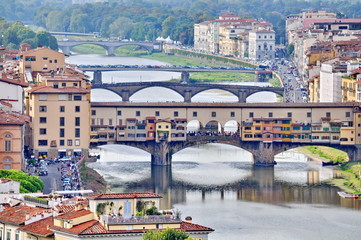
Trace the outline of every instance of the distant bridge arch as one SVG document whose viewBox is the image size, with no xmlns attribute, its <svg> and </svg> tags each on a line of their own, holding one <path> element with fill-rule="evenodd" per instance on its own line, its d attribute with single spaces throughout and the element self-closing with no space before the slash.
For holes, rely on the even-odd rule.
<svg viewBox="0 0 361 240">
<path fill-rule="evenodd" d="M 102 88 L 111 90 L 115 92 L 122 97 L 123 101 L 129 101 L 129 99 L 132 95 L 140 90 L 151 87 L 162 87 L 170 89 L 180 94 L 184 98 L 184 102 L 191 102 L 192 97 L 199 93 L 207 90 L 216 89 L 220 89 L 231 93 L 238 97 L 238 102 L 246 102 L 246 98 L 251 95 L 258 92 L 262 92 L 266 91 L 275 93 L 283 96 L 284 92 L 283 93 L 284 89 L 279 87 L 264 87 L 241 85 L 219 84 L 187 84 L 167 82 L 138 82 L 134 83 L 121 83 L 111 84 L 93 83 L 92 89 L 98 88 Z"/>
<path fill-rule="evenodd" d="M 58 41 L 58 45 L 64 54 L 70 55 L 70 51 L 73 47 L 86 44 L 91 44 L 96 45 L 102 47 L 106 50 L 106 54 L 109 56 L 113 56 L 117 48 L 128 45 L 136 45 L 141 47 L 147 50 L 148 52 L 161 51 L 163 45 L 159 42 L 143 42 L 131 41 L 127 42 L 121 41 Z"/>
</svg>

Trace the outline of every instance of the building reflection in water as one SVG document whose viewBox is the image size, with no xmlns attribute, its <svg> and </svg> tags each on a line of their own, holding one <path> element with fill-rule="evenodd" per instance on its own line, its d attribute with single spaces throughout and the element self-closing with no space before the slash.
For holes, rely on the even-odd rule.
<svg viewBox="0 0 361 240">
<path fill-rule="evenodd" d="M 275 169 L 272 167 L 267 168 L 263 167 L 253 167 L 250 172 L 251 173 L 247 178 L 236 183 L 229 184 L 225 186 L 210 187 L 204 186 L 198 186 L 187 183 L 172 180 L 172 168 L 169 166 L 152 166 L 151 171 L 151 179 L 153 191 L 163 196 L 161 203 L 161 209 L 172 209 L 173 205 L 186 202 L 188 194 L 193 198 L 198 198 L 207 201 L 207 198 L 232 199 L 273 204 L 299 203 L 312 204 L 331 205 L 357 209 L 361 208 L 361 201 L 352 199 L 342 199 L 337 195 L 338 188 L 325 184 L 321 184 L 318 171 L 312 170 L 307 172 L 308 184 L 299 185 L 275 180 Z M 149 183 L 147 180 L 142 183 Z"/>
</svg>

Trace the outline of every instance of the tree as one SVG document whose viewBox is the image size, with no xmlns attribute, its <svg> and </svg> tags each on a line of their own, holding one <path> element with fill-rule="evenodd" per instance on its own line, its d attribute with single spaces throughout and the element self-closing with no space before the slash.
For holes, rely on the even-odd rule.
<svg viewBox="0 0 361 240">
<path fill-rule="evenodd" d="M 145 35 L 144 24 L 139 22 L 139 23 L 134 24 L 133 30 L 131 34 L 131 38 L 136 41 L 144 41 L 145 39 Z"/>
<path fill-rule="evenodd" d="M 164 20 L 162 24 L 162 36 L 165 38 L 169 36 L 173 39 L 176 36 L 173 36 L 174 30 L 174 29 L 176 26 L 176 22 L 174 17 L 170 16 Z"/>
<path fill-rule="evenodd" d="M 128 39 L 132 36 L 130 35 L 133 27 L 133 23 L 131 19 L 126 17 L 120 17 L 116 19 L 109 27 L 110 36 L 116 37 L 120 37 L 122 39 Z"/>
<path fill-rule="evenodd" d="M 187 240 L 192 240 L 186 232 L 179 230 L 167 228 L 166 230 L 160 231 L 153 231 L 151 230 L 144 234 L 143 239 L 144 240 Z"/>
<path fill-rule="evenodd" d="M 293 44 L 289 44 L 286 49 L 288 55 L 292 55 L 294 52 L 294 45 Z"/>
<path fill-rule="evenodd" d="M 40 45 L 48 47 L 54 50 L 57 50 L 58 48 L 57 39 L 48 32 L 44 31 L 41 32 L 37 33 L 35 37 L 37 45 Z"/>
<path fill-rule="evenodd" d="M 21 171 L 15 170 L 0 170 L 0 178 L 5 178 L 20 182 L 20 192 L 25 193 L 36 192 L 39 190 L 43 190 L 44 186 L 44 184 L 42 180 L 38 177 L 33 176 L 31 175 L 29 176 L 28 174 Z"/>
</svg>

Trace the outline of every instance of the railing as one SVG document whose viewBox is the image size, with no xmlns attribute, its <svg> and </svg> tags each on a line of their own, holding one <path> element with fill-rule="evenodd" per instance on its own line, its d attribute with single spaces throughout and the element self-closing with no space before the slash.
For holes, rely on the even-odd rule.
<svg viewBox="0 0 361 240">
<path fill-rule="evenodd" d="M 135 216 L 128 218 L 127 218 L 120 216 L 115 216 L 103 215 L 102 217 L 105 223 L 108 224 L 127 224 L 131 223 L 135 224 L 152 223 L 177 223 L 181 222 L 181 219 L 176 217 L 177 216 L 169 215 L 161 215 L 141 216 Z"/>
</svg>

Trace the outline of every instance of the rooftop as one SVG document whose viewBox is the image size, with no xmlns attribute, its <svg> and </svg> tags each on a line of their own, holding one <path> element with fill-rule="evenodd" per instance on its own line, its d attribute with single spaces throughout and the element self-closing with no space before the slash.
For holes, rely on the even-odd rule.
<svg viewBox="0 0 361 240">
<path fill-rule="evenodd" d="M 10 208 L 8 208 L 1 212 L 0 213 L 0 222 L 9 222 L 16 225 L 20 225 L 25 223 L 25 221 L 29 220 L 32 216 L 45 213 L 51 212 L 51 210 L 37 207 L 33 207 L 25 205 L 19 205 L 21 206 L 17 206 Z"/>
<path fill-rule="evenodd" d="M 51 216 L 35 222 L 29 224 L 21 227 L 18 230 L 22 231 L 35 235 L 43 237 L 48 237 L 54 234 L 52 230 L 48 229 L 53 226 L 53 221 L 54 223 L 53 217 Z"/>
<path fill-rule="evenodd" d="M 74 211 L 70 211 L 63 214 L 57 216 L 56 218 L 65 220 L 69 220 L 84 216 L 94 213 L 90 211 L 85 209 L 81 209 L 83 210 Z"/>
</svg>

